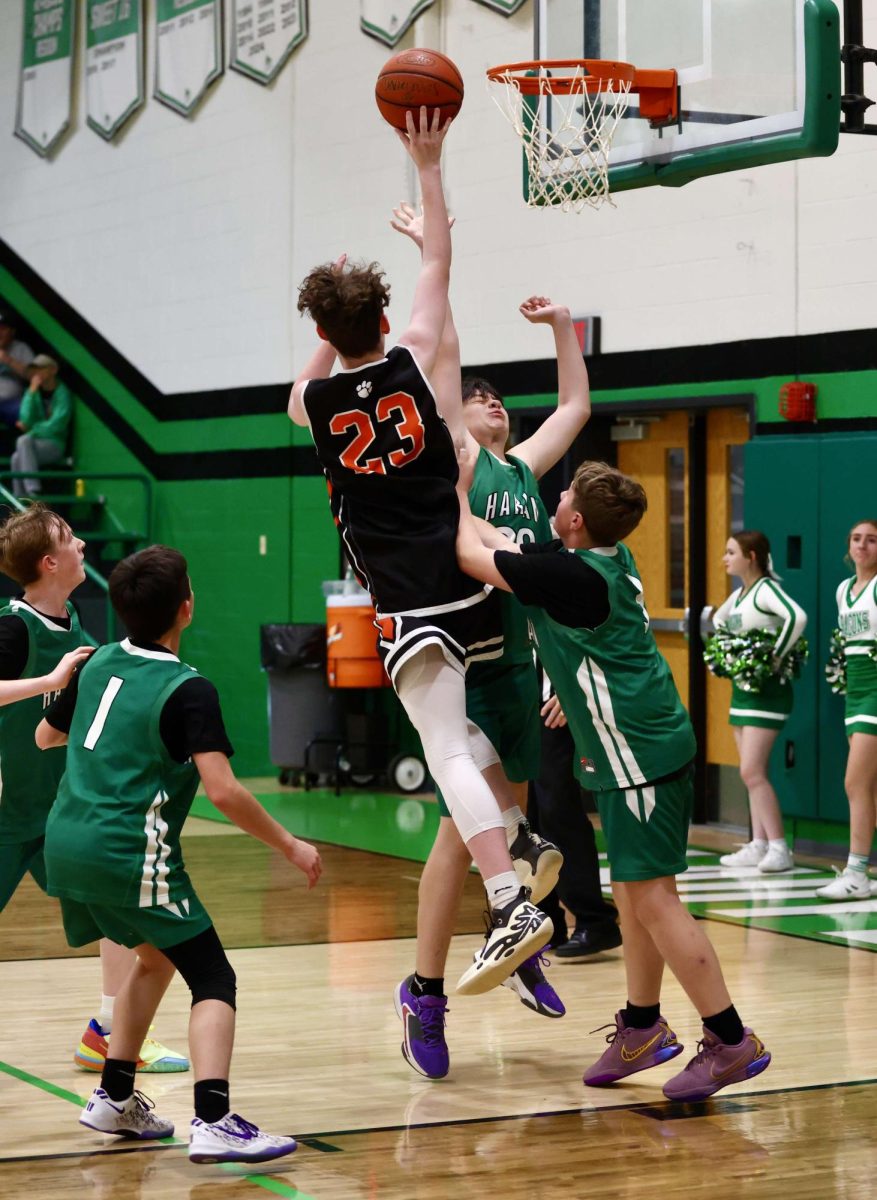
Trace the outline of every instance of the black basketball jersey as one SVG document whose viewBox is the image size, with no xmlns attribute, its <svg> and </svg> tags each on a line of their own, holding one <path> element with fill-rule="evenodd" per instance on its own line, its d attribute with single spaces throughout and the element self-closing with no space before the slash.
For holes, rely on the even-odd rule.
<svg viewBox="0 0 877 1200">
<path fill-rule="evenodd" d="M 382 615 L 453 606 L 482 591 L 482 585 L 458 570 L 455 543 L 460 510 L 455 490 L 458 469 L 451 435 L 437 409 L 432 389 L 408 347 L 396 346 L 382 360 L 337 372 L 332 378 L 307 381 L 303 399 L 318 457 L 328 480 L 332 510 L 351 564 Z"/>
</svg>

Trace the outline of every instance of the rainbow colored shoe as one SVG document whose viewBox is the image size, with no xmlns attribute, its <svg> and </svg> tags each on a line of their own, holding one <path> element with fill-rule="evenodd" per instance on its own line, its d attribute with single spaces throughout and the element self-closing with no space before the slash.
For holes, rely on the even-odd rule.
<svg viewBox="0 0 877 1200">
<path fill-rule="evenodd" d="M 188 1071 L 191 1067 L 188 1058 L 172 1051 L 151 1037 L 147 1037 L 142 1046 L 136 1069 L 143 1073 L 167 1073 Z M 94 1072 L 102 1071 L 107 1055 L 107 1037 L 97 1020 L 91 1019 L 74 1056 L 74 1064 L 82 1070 Z"/>
</svg>

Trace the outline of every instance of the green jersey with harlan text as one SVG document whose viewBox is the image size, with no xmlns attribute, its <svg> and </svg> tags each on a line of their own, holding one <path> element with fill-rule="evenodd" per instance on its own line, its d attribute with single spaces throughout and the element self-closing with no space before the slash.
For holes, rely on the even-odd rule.
<svg viewBox="0 0 877 1200">
<path fill-rule="evenodd" d="M 0 707 L 0 844 L 17 844 L 41 837 L 65 767 L 66 756 L 63 747 L 40 751 L 35 744 L 34 735 L 45 709 L 58 693 L 46 693 Z M 19 678 L 41 677 L 52 671 L 64 655 L 84 643 L 78 616 L 72 604 L 68 601 L 69 629 L 38 611 L 22 599 L 13 599 L 0 611 L 0 616 L 16 616 L 24 622 L 28 636 L 28 658 Z"/>
<path fill-rule="evenodd" d="M 567 625 L 551 617 L 543 607 L 528 607 L 539 656 L 558 694 L 578 751 L 580 781 L 589 790 L 625 789 L 655 782 L 680 770 L 694 757 L 696 745 L 689 718 L 676 689 L 668 664 L 657 648 L 644 605 L 643 590 L 632 554 L 622 543 L 614 547 L 560 552 L 576 558 L 603 578 L 608 596 L 608 617 L 594 628 Z M 587 585 L 589 572 L 569 570 L 568 590 Z M 535 553 L 527 566 L 536 581 L 541 570 L 548 574 Z M 561 564 L 573 569 L 576 563 Z"/>
<path fill-rule="evenodd" d="M 175 690 L 198 673 L 169 651 L 135 646 L 128 639 L 99 648 L 80 672 L 77 697 L 68 736 L 67 768 L 48 822 L 45 851 L 49 894 L 94 904 L 144 908 L 171 905 L 194 894 L 183 864 L 179 838 L 200 778 L 191 759 L 179 764 L 170 756 L 159 731 L 162 708 Z"/>
<path fill-rule="evenodd" d="M 527 464 L 510 453 L 507 462 L 503 462 L 483 446 L 479 453 L 469 494 L 470 507 L 475 516 L 482 518 L 505 533 L 517 544 L 548 541 L 552 536 L 549 520 L 540 496 L 538 482 Z M 504 667 L 513 663 L 533 662 L 527 616 L 521 604 L 513 595 L 505 593 L 502 597 L 504 647 L 501 659 L 496 662 L 472 663 L 467 674 L 469 681 L 476 684 L 495 671 L 498 666 Z"/>
</svg>

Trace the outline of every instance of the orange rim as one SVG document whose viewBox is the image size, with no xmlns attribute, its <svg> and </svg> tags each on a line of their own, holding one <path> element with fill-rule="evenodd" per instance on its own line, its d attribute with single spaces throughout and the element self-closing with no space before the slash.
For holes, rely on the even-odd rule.
<svg viewBox="0 0 877 1200">
<path fill-rule="evenodd" d="M 639 69 L 629 63 L 601 60 L 571 59 L 567 60 L 537 60 L 500 65 L 487 70 L 487 80 L 497 83 L 513 83 L 523 96 L 538 96 L 548 92 L 557 95 L 569 95 L 575 92 L 600 93 L 610 82 L 627 86 L 630 92 L 640 95 L 640 116 L 657 126 L 675 123 L 679 118 L 677 73 L 675 69 Z M 543 71 L 565 71 L 573 74 L 545 75 Z"/>
<path fill-rule="evenodd" d="M 637 72 L 633 64 L 606 60 L 569 59 L 565 60 L 529 61 L 500 65 L 486 70 L 489 81 L 501 83 L 512 78 L 523 95 L 539 95 L 546 91 L 556 94 L 567 95 L 574 91 L 586 91 L 593 93 L 603 90 L 608 82 L 626 84 L 633 88 Z M 572 74 L 547 76 L 541 73 L 545 70 L 574 72 Z"/>
</svg>

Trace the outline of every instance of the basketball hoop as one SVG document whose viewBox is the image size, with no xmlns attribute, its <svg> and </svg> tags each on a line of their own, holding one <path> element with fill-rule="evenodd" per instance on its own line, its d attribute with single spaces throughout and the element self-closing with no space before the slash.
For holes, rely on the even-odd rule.
<svg viewBox="0 0 877 1200">
<path fill-rule="evenodd" d="M 535 61 L 501 65 L 487 70 L 488 81 L 502 89 L 491 93 L 496 104 L 521 139 L 528 167 L 527 205 L 531 207 L 553 206 L 565 211 L 580 211 L 587 205 L 597 209 L 606 201 L 614 205 L 609 191 L 608 160 L 615 129 L 625 113 L 632 92 L 640 93 L 640 115 L 655 125 L 674 123 L 678 120 L 677 80 L 675 70 L 639 70 L 629 63 L 590 59 Z"/>
</svg>

